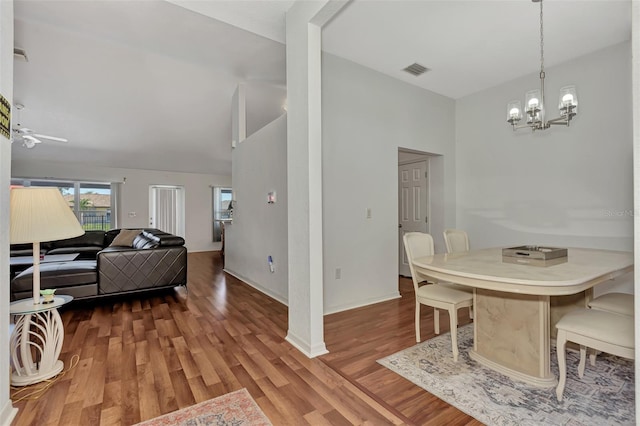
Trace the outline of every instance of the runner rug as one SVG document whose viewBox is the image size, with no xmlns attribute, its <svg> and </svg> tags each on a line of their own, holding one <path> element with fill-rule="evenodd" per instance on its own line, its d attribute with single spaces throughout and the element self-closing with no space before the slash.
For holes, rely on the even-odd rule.
<svg viewBox="0 0 640 426">
<path fill-rule="evenodd" d="M 163 426 L 167 425 L 192 426 L 217 425 L 250 426 L 271 426 L 272 424 L 245 388 L 201 403 L 172 412 L 167 414 L 138 424 L 140 426 Z"/>
<path fill-rule="evenodd" d="M 449 332 L 377 361 L 382 365 L 487 425 L 563 425 L 567 426 L 594 425 L 635 425 L 634 400 L 634 362 L 602 353 L 598 355 L 595 368 L 587 361 L 584 377 L 580 379 L 576 373 L 580 354 L 576 351 L 567 351 L 567 381 L 562 402 L 557 401 L 554 388 L 537 388 L 512 379 L 485 367 L 470 359 L 468 354 L 473 342 L 473 324 L 458 328 L 459 347 L 460 351 L 458 363 L 453 362 Z M 553 374 L 558 375 L 557 359 L 554 345 L 552 346 L 551 369 Z"/>
</svg>

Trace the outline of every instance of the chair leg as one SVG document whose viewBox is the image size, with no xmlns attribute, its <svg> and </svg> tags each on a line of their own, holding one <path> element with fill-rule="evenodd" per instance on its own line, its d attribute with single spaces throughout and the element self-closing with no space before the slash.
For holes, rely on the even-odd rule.
<svg viewBox="0 0 640 426">
<path fill-rule="evenodd" d="M 586 346 L 582 345 L 580 345 L 580 359 L 578 367 L 578 374 L 580 378 L 583 378 L 585 369 L 586 359 L 586 350 L 587 350 Z"/>
<path fill-rule="evenodd" d="M 420 303 L 416 301 L 415 316 L 415 322 L 416 342 L 418 343 L 421 341 L 420 336 Z"/>
<path fill-rule="evenodd" d="M 562 401 L 563 392 L 566 384 L 566 343 L 567 339 L 566 335 L 566 331 L 562 330 L 558 330 L 556 341 L 557 341 L 557 354 L 559 370 L 559 381 L 558 385 L 556 389 L 556 393 L 558 401 Z"/>
<path fill-rule="evenodd" d="M 590 360 L 590 364 L 591 366 L 595 366 L 596 364 L 596 359 L 598 351 L 594 349 L 591 349 L 590 352 L 589 356 Z"/>
<path fill-rule="evenodd" d="M 435 334 L 440 334 L 440 323 L 439 312 L 437 308 L 434 308 L 434 324 Z"/>
<path fill-rule="evenodd" d="M 459 353 L 458 351 L 457 336 L 457 308 L 453 307 L 449 309 L 450 325 L 450 330 L 452 345 L 452 349 L 454 362 L 457 362 Z"/>
</svg>

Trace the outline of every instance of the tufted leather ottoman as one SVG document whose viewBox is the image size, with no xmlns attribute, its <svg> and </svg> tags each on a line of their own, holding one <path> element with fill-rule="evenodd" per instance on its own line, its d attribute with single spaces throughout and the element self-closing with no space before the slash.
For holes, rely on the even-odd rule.
<svg viewBox="0 0 640 426">
<path fill-rule="evenodd" d="M 41 289 L 56 289 L 56 294 L 65 294 L 70 295 L 76 298 L 82 297 L 95 296 L 97 293 L 97 269 L 95 260 L 82 260 L 78 261 L 44 263 L 40 265 Z M 33 267 L 30 267 L 17 275 L 11 282 L 11 293 L 13 299 L 20 299 L 32 297 L 33 275 Z"/>
</svg>

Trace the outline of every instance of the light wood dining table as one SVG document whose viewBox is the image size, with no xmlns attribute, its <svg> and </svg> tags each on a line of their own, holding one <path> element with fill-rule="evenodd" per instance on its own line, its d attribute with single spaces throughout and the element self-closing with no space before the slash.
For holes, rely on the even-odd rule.
<svg viewBox="0 0 640 426">
<path fill-rule="evenodd" d="M 417 273 L 424 279 L 465 285 L 474 288 L 474 343 L 469 356 L 481 364 L 514 378 L 539 387 L 551 387 L 557 385 L 557 380 L 550 370 L 551 339 L 555 337 L 555 324 L 567 312 L 578 307 L 585 307 L 592 298 L 594 286 L 633 271 L 633 252 L 578 248 L 568 248 L 567 262 L 546 266 L 536 266 L 529 264 L 503 261 L 502 248 L 490 248 L 449 254 L 438 254 L 414 259 L 413 264 Z"/>
</svg>

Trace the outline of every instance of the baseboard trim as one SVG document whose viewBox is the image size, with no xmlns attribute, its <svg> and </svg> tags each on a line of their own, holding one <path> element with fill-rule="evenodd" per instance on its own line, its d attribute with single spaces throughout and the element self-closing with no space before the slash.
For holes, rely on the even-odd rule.
<svg viewBox="0 0 640 426">
<path fill-rule="evenodd" d="M 340 312 L 358 308 L 388 301 L 397 299 L 401 297 L 400 292 L 395 292 L 388 295 L 377 298 L 374 298 L 350 304 L 341 305 L 327 309 L 323 315 L 327 315 Z M 281 296 L 277 295 L 260 285 L 248 279 L 242 275 L 224 267 L 223 271 L 236 278 L 266 295 L 282 303 L 286 306 L 288 306 L 288 301 L 284 300 Z M 297 346 L 296 340 L 289 342 L 297 347 L 300 351 L 306 354 L 311 352 Z"/>
<path fill-rule="evenodd" d="M 10 399 L 5 402 L 4 406 L 0 412 L 0 425 L 5 426 L 10 426 L 12 421 L 15 417 L 19 409 L 14 408 Z"/>
<path fill-rule="evenodd" d="M 264 287 L 252 281 L 245 277 L 240 274 L 226 268 L 224 268 L 223 271 L 228 274 L 234 277 L 264 294 L 273 299 L 287 306 L 289 302 L 282 297 L 270 291 Z"/>
<path fill-rule="evenodd" d="M 285 339 L 289 343 L 309 358 L 314 358 L 318 356 L 324 355 L 330 353 L 326 348 L 324 341 L 310 346 L 305 342 L 289 330 Z"/>
<path fill-rule="evenodd" d="M 401 297 L 400 292 L 394 292 L 394 293 L 384 296 L 350 304 L 341 305 L 333 307 L 326 309 L 324 315 L 327 315 L 345 311 L 362 307 L 384 302 L 397 299 Z"/>
</svg>

